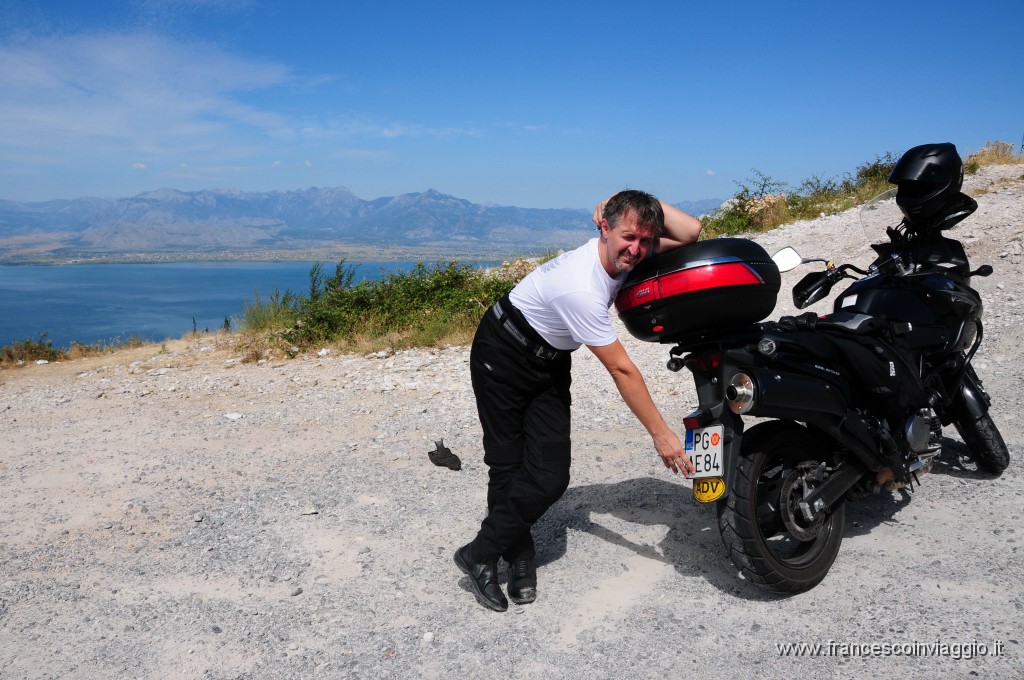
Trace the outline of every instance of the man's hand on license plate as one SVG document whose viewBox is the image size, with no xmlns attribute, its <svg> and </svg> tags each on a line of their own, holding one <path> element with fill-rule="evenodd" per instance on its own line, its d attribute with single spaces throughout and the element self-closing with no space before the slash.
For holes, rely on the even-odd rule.
<svg viewBox="0 0 1024 680">
<path fill-rule="evenodd" d="M 670 430 L 664 434 L 654 437 L 655 446 L 665 466 L 676 474 L 681 473 L 688 478 L 695 471 L 695 467 L 683 447 L 677 435 Z"/>
<path fill-rule="evenodd" d="M 681 473 L 688 478 L 695 472 L 695 466 L 688 456 L 684 455 L 676 459 L 674 471 L 677 474 Z"/>
</svg>

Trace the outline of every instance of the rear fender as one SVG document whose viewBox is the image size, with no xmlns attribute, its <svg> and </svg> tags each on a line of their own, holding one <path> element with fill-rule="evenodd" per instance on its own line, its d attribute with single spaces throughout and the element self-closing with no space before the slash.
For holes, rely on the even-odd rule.
<svg viewBox="0 0 1024 680">
<path fill-rule="evenodd" d="M 750 354 L 742 350 L 728 350 L 723 353 L 723 363 L 712 371 L 696 370 L 692 365 L 688 365 L 693 375 L 700 409 L 708 414 L 705 425 L 721 424 L 723 428 L 723 476 L 727 490 L 732 488 L 735 478 L 740 455 L 744 428 L 743 418 L 729 409 L 724 400 L 724 376 L 730 377 L 740 370 L 738 365 L 750 365 Z"/>
<path fill-rule="evenodd" d="M 735 482 L 742 446 L 744 423 L 741 417 L 730 410 L 725 408 L 719 421 L 723 424 L 723 456 L 724 478 L 727 492 L 732 489 Z"/>
</svg>

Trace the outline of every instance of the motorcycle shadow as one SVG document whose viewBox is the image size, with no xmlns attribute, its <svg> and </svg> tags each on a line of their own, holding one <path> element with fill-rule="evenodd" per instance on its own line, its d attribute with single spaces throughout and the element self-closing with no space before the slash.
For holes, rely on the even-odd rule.
<svg viewBox="0 0 1024 680">
<path fill-rule="evenodd" d="M 586 532 L 611 544 L 631 551 L 639 556 L 670 565 L 683 577 L 704 579 L 719 590 L 748 599 L 766 601 L 780 599 L 777 595 L 763 591 L 741 579 L 726 554 L 720 537 L 714 505 L 702 505 L 693 500 L 690 488 L 677 483 L 653 478 L 638 478 L 615 483 L 571 487 L 534 527 L 533 532 L 539 567 L 566 556 L 569 530 Z M 647 527 L 667 526 L 668 531 L 654 543 L 645 542 L 640 536 L 657 534 Z"/>
<path fill-rule="evenodd" d="M 929 475 L 940 475 L 964 479 L 979 480 L 991 480 L 996 476 L 979 470 L 970 456 L 970 451 L 964 443 L 955 439 L 943 437 L 941 443 L 941 452 L 936 458 L 932 469 Z"/>
<path fill-rule="evenodd" d="M 847 503 L 846 508 L 846 524 L 844 530 L 844 539 L 866 534 L 879 525 L 899 521 L 898 513 L 910 504 L 915 493 L 922 491 L 926 492 L 930 482 L 940 477 L 952 477 L 962 479 L 983 480 L 992 479 L 991 475 L 979 471 L 969 457 L 969 449 L 959 440 L 943 437 L 941 453 L 935 457 L 931 471 L 924 475 L 919 475 L 913 485 L 889 491 L 884 490 Z"/>
<path fill-rule="evenodd" d="M 701 577 L 719 590 L 751 600 L 771 601 L 788 597 L 764 591 L 741 578 L 729 559 L 720 538 L 714 505 L 701 505 L 693 500 L 690 488 L 672 481 L 646 477 L 611 483 L 570 487 L 559 501 L 538 521 L 533 530 L 539 567 L 566 556 L 569 530 L 586 532 L 611 544 L 631 551 L 639 556 L 670 565 L 684 577 Z M 906 488 L 884 491 L 847 503 L 844 539 L 866 534 L 881 524 L 899 521 L 899 512 L 911 503 L 914 494 Z M 921 478 L 926 491 L 929 478 L 940 476 L 984 480 L 992 476 L 971 469 L 966 446 L 954 439 L 944 438 L 942 452 L 936 457 L 931 472 Z M 665 526 L 668 531 L 653 543 L 642 537 L 657 534 L 651 528 Z"/>
</svg>

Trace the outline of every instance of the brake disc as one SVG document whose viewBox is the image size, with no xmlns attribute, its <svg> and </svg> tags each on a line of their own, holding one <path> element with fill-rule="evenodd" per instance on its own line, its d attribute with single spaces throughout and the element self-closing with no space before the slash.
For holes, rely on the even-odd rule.
<svg viewBox="0 0 1024 680">
<path fill-rule="evenodd" d="M 795 470 L 783 482 L 780 492 L 780 512 L 785 527 L 793 537 L 803 542 L 811 541 L 816 538 L 826 518 L 826 512 L 817 513 L 814 520 L 809 523 L 804 516 L 798 504 L 814 491 L 813 474 L 821 464 L 817 461 L 807 461 L 796 466 Z"/>
</svg>

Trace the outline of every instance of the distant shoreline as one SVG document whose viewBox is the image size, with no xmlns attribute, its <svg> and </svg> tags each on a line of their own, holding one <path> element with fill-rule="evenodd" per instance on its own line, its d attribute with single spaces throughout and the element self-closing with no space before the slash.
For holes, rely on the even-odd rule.
<svg viewBox="0 0 1024 680">
<path fill-rule="evenodd" d="M 294 250 L 265 250 L 208 252 L 124 253 L 112 253 L 69 255 L 54 255 L 12 258 L 0 256 L 0 266 L 71 266 L 97 264 L 145 264 L 203 262 L 336 262 L 343 259 L 349 262 L 423 262 L 428 263 L 458 261 L 469 264 L 542 255 L 544 252 L 530 252 L 528 248 L 513 249 L 506 245 L 492 250 L 449 248 L 426 246 L 417 248 L 397 247 L 331 248 Z"/>
</svg>

